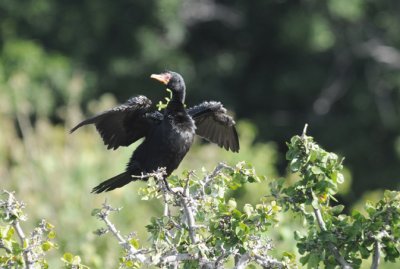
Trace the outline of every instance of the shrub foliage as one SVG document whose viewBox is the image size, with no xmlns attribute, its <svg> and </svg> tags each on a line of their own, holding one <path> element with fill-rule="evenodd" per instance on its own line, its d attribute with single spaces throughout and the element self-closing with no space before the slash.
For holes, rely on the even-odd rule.
<svg viewBox="0 0 400 269">
<path fill-rule="evenodd" d="M 100 236 L 110 233 L 117 241 L 121 247 L 120 268 L 140 268 L 144 266 L 153 266 L 163 268 L 253 268 L 257 266 L 264 268 L 297 268 L 300 264 L 312 268 L 318 268 L 323 264 L 325 268 L 359 268 L 364 260 L 371 259 L 371 268 L 379 268 L 381 257 L 386 261 L 395 262 L 400 257 L 400 193 L 395 191 L 385 191 L 383 198 L 376 203 L 369 202 L 365 203 L 365 212 L 354 211 L 350 214 L 344 214 L 344 206 L 339 204 L 335 197 L 339 185 L 344 181 L 342 159 L 335 154 L 324 150 L 311 137 L 306 135 L 306 128 L 301 136 L 294 136 L 288 144 L 287 158 L 289 171 L 295 175 L 288 179 L 277 179 L 269 183 L 269 191 L 256 203 L 239 206 L 234 196 L 235 192 L 245 184 L 258 183 L 262 186 L 267 185 L 264 177 L 257 175 L 254 168 L 242 161 L 232 167 L 221 162 L 212 172 L 204 171 L 198 173 L 191 171 L 185 172 L 180 176 L 170 176 L 167 183 L 162 179 L 165 172 L 163 168 L 150 174 L 142 175 L 147 181 L 146 186 L 139 189 L 142 200 L 159 199 L 164 207 L 163 214 L 153 217 L 146 227 L 149 234 L 149 242 L 141 243 L 134 232 L 125 236 L 118 230 L 118 226 L 110 220 L 110 214 L 122 210 L 111 207 L 106 201 L 101 208 L 93 210 L 92 214 L 103 223 L 103 227 L 94 232 Z M 0 201 L 0 268 L 47 268 L 46 253 L 57 247 L 54 227 L 43 219 L 29 235 L 25 235 L 20 223 L 27 221 L 23 210 L 25 205 L 14 197 L 13 193 L 4 191 Z M 297 247 L 300 257 L 283 249 L 276 250 L 268 232 L 281 226 L 280 217 L 290 212 L 304 220 L 306 231 L 295 231 L 293 236 L 297 243 Z M 66 268 L 89 268 L 81 263 L 81 257 L 66 252 L 61 259 Z"/>
</svg>

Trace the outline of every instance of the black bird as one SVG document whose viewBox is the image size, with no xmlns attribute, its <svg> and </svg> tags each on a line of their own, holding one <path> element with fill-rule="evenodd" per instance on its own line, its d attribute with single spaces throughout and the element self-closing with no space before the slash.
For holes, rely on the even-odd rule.
<svg viewBox="0 0 400 269">
<path fill-rule="evenodd" d="M 92 192 L 99 193 L 121 187 L 137 179 L 131 176 L 138 176 L 156 171 L 159 167 L 165 167 L 167 174 L 164 179 L 176 169 L 190 148 L 196 134 L 226 149 L 235 152 L 239 152 L 239 142 L 234 120 L 226 114 L 226 110 L 221 103 L 213 101 L 205 102 L 193 107 L 186 109 L 184 104 L 186 88 L 182 75 L 171 71 L 160 74 L 154 74 L 150 77 L 163 83 L 172 93 L 172 97 L 163 113 L 151 108 L 152 103 L 147 97 L 140 95 L 129 99 L 125 103 L 83 121 L 71 129 L 71 133 L 82 126 L 94 123 L 108 149 L 116 149 L 120 146 L 127 146 L 141 138 L 145 138 L 133 153 L 127 166 L 126 171 L 105 181 L 93 188 Z"/>
</svg>

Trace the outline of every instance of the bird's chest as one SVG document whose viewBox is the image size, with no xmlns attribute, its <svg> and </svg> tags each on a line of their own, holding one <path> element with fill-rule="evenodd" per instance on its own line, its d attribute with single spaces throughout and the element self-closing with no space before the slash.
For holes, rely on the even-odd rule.
<svg viewBox="0 0 400 269">
<path fill-rule="evenodd" d="M 168 129 L 165 143 L 167 144 L 169 149 L 174 152 L 184 152 L 186 153 L 192 144 L 194 139 L 195 131 L 195 126 L 193 120 L 189 117 L 181 117 L 177 116 L 172 116 L 168 117 L 166 124 L 167 124 L 166 128 Z"/>
</svg>

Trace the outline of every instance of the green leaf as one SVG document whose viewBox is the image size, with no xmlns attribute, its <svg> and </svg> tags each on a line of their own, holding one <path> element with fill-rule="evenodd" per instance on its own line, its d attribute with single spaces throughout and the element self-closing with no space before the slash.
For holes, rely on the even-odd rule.
<svg viewBox="0 0 400 269">
<path fill-rule="evenodd" d="M 288 252 L 284 251 L 286 252 L 283 252 L 282 256 L 288 258 L 290 262 L 294 262 L 296 259 L 296 255 L 294 253 Z"/>
<path fill-rule="evenodd" d="M 93 209 L 91 213 L 91 216 L 97 216 L 101 211 L 101 209 Z"/>
<path fill-rule="evenodd" d="M 242 212 L 236 209 L 235 209 L 233 210 L 232 211 L 232 216 L 236 219 L 240 219 L 242 216 L 243 215 Z"/>
<path fill-rule="evenodd" d="M 81 263 L 81 259 L 80 256 L 75 256 L 74 255 L 72 264 L 75 265 L 79 265 Z"/>
<path fill-rule="evenodd" d="M 241 229 L 239 226 L 236 226 L 235 230 L 235 234 L 238 235 L 239 235 L 242 230 Z"/>
<path fill-rule="evenodd" d="M 363 221 L 365 218 L 360 211 L 356 210 L 353 210 L 352 213 L 352 217 L 357 220 Z"/>
<path fill-rule="evenodd" d="M 300 136 L 296 135 L 297 136 L 293 136 L 291 139 L 290 144 L 292 146 L 298 144 L 301 139 Z"/>
<path fill-rule="evenodd" d="M 308 254 L 300 258 L 300 260 L 299 260 L 302 265 L 304 265 L 308 263 L 310 256 L 310 254 Z"/>
<path fill-rule="evenodd" d="M 363 259 L 367 259 L 370 255 L 370 251 L 365 247 L 366 246 L 360 245 L 359 248 L 360 253 Z"/>
<path fill-rule="evenodd" d="M 247 181 L 250 183 L 260 182 L 261 181 L 259 177 L 255 176 L 248 176 Z"/>
<path fill-rule="evenodd" d="M 56 237 L 56 233 L 54 231 L 50 231 L 47 236 L 49 239 L 54 239 Z"/>
<path fill-rule="evenodd" d="M 384 198 L 389 201 L 398 200 L 399 202 L 400 198 L 400 192 L 396 191 L 386 190 L 384 192 Z"/>
<path fill-rule="evenodd" d="M 333 207 L 332 206 L 331 211 L 333 215 L 338 215 L 344 210 L 344 206 L 342 205 L 338 205 Z"/>
<path fill-rule="evenodd" d="M 301 237 L 300 232 L 296 230 L 295 232 L 294 230 L 294 238 L 296 241 L 300 241 Z"/>
<path fill-rule="evenodd" d="M 164 226 L 168 224 L 170 221 L 168 216 L 163 216 L 162 218 L 162 222 Z"/>
<path fill-rule="evenodd" d="M 54 247 L 54 243 L 53 243 L 49 241 L 44 241 L 46 242 L 42 243 L 41 247 L 43 251 L 47 252 L 48 251 Z"/>
<path fill-rule="evenodd" d="M 318 268 L 319 262 L 320 264 L 320 259 L 318 254 L 314 253 L 311 253 L 309 259 L 308 258 L 307 268 L 312 269 Z"/>
<path fill-rule="evenodd" d="M 338 184 L 340 184 L 344 183 L 344 177 L 342 173 L 337 173 L 337 180 L 336 180 Z"/>
<path fill-rule="evenodd" d="M 312 166 L 311 170 L 313 174 L 319 175 L 317 174 L 323 174 L 324 172 L 317 166 Z"/>
<path fill-rule="evenodd" d="M 62 259 L 67 262 L 70 263 L 74 262 L 73 261 L 74 255 L 70 253 L 64 253 L 63 257 Z"/>
<path fill-rule="evenodd" d="M 6 233 L 5 240 L 10 240 L 14 234 L 15 232 L 14 228 L 11 226 L 9 226 L 7 231 Z"/>
<path fill-rule="evenodd" d="M 235 200 L 231 198 L 228 202 L 228 210 L 231 211 L 235 209 L 236 209 L 237 205 L 237 204 Z"/>
<path fill-rule="evenodd" d="M 299 171 L 299 170 L 301 166 L 301 159 L 297 158 L 293 158 L 290 163 L 290 167 L 289 165 L 291 172 L 295 172 Z"/>
<path fill-rule="evenodd" d="M 286 154 L 286 160 L 291 160 L 297 155 L 297 151 L 293 150 L 294 149 L 289 149 Z"/>
<path fill-rule="evenodd" d="M 316 149 L 311 149 L 309 155 L 310 156 L 309 159 L 310 162 L 313 162 L 317 159 L 318 155 L 318 151 L 314 150 Z"/>
<path fill-rule="evenodd" d="M 131 238 L 133 239 L 129 239 L 131 240 L 129 241 L 132 246 L 136 249 L 138 249 L 140 246 L 138 240 L 134 239 L 136 238 Z"/>
<path fill-rule="evenodd" d="M 127 261 L 126 261 L 124 265 L 126 266 L 124 267 L 129 267 L 127 268 L 133 267 L 134 264 L 133 261 L 129 260 Z"/>
<path fill-rule="evenodd" d="M 245 224 L 243 223 L 239 223 L 239 226 L 241 229 L 242 230 L 245 232 L 248 232 L 249 231 L 249 227 Z"/>
<path fill-rule="evenodd" d="M 12 250 L 13 254 L 18 255 L 24 251 L 24 250 L 20 244 L 14 241 L 10 244 L 12 245 Z"/>
<path fill-rule="evenodd" d="M 48 222 L 47 221 L 45 226 L 47 230 L 51 230 L 55 228 L 55 226 Z"/>
<path fill-rule="evenodd" d="M 254 210 L 253 206 L 249 204 L 245 204 L 243 208 L 244 213 L 248 216 L 246 217 L 250 217 L 254 211 Z"/>
</svg>

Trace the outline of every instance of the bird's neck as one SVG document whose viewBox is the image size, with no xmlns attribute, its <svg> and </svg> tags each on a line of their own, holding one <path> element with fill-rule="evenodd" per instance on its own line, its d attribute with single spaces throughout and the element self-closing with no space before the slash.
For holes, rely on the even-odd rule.
<svg viewBox="0 0 400 269">
<path fill-rule="evenodd" d="M 172 111 L 180 110 L 184 109 L 185 93 L 183 92 L 179 92 L 177 93 L 173 93 L 172 97 L 168 104 L 167 109 L 167 110 Z"/>
<path fill-rule="evenodd" d="M 180 103 L 184 104 L 185 100 L 185 90 L 177 92 L 175 92 L 173 93 L 171 101 L 180 102 Z"/>
</svg>

